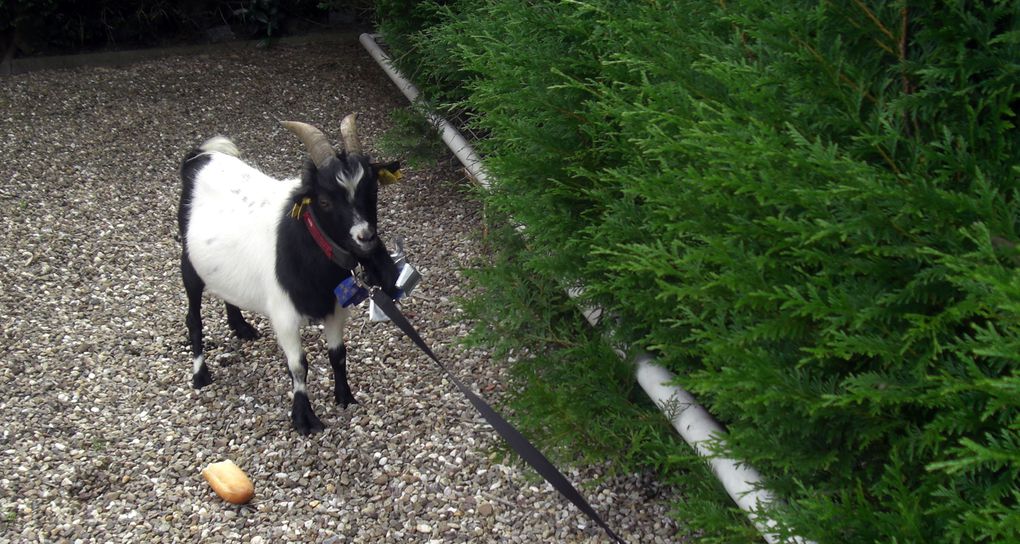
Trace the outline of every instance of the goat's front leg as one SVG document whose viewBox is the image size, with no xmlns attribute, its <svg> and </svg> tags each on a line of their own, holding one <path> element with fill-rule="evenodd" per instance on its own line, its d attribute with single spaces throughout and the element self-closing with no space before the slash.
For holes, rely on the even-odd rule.
<svg viewBox="0 0 1020 544">
<path fill-rule="evenodd" d="M 322 431 L 324 426 L 311 407 L 306 388 L 306 382 L 308 365 L 307 360 L 301 346 L 299 325 L 301 320 L 296 314 L 281 318 L 277 316 L 271 317 L 273 327 L 277 335 L 277 340 L 287 359 L 287 365 L 292 379 L 293 395 L 293 402 L 291 415 L 294 428 L 302 435 L 314 434 Z"/>
<path fill-rule="evenodd" d="M 350 388 L 347 376 L 346 355 L 347 351 L 343 339 L 345 326 L 350 314 L 350 310 L 337 304 L 333 312 L 324 319 L 324 329 L 327 342 L 329 358 L 334 377 L 334 390 L 335 402 L 346 409 L 349 405 L 358 403 Z"/>
</svg>

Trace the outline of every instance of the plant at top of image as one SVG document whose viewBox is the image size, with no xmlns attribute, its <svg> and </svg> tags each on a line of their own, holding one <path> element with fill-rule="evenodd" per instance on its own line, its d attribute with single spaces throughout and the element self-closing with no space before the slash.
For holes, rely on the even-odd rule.
<svg viewBox="0 0 1020 544">
<path fill-rule="evenodd" d="M 379 139 L 378 146 L 383 153 L 389 156 L 398 156 L 410 166 L 415 167 L 425 167 L 435 165 L 441 158 L 449 155 L 446 148 L 434 126 L 429 122 L 421 108 L 417 106 L 393 110 L 389 115 L 389 124 Z"/>
<path fill-rule="evenodd" d="M 82 2 L 75 0 L 29 0 L 18 2 L 0 0 L 0 47 L 10 49 L 13 43 L 16 53 L 23 55 L 76 52 L 126 47 L 146 47 L 187 43 L 203 43 L 209 39 L 209 30 L 226 26 L 243 38 L 258 38 L 261 46 L 266 46 L 282 34 L 326 25 L 324 14 L 314 0 L 201 0 L 174 2 L 170 0 L 139 0 Z M 365 0 L 355 0 L 349 3 L 363 13 Z"/>
<path fill-rule="evenodd" d="M 331 13 L 344 13 L 356 19 L 370 20 L 375 12 L 376 0 L 323 0 L 318 2 L 317 7 L 321 10 Z"/>
<path fill-rule="evenodd" d="M 467 73 L 462 72 L 465 63 L 456 61 L 454 57 L 467 49 L 466 44 L 451 43 L 448 49 L 439 49 L 421 44 L 422 36 L 434 31 L 439 33 L 449 29 L 449 22 L 467 10 L 467 6 L 477 4 L 477 0 L 435 0 L 415 1 L 393 0 L 376 0 L 376 16 L 379 30 L 396 66 L 408 77 L 412 79 L 429 100 L 432 108 L 450 119 L 452 111 L 456 111 L 467 94 L 467 89 L 462 84 L 468 83 Z M 472 36 L 463 33 L 472 30 L 457 28 L 458 32 L 468 41 Z"/>
<path fill-rule="evenodd" d="M 25 28 L 26 24 L 36 19 L 44 19 L 52 15 L 60 7 L 60 0 L 0 0 L 0 36 L 5 36 L 19 28 Z"/>
<path fill-rule="evenodd" d="M 211 18 L 216 10 L 210 5 L 181 6 L 168 0 L 146 2 L 135 0 L 118 3 L 106 2 L 90 3 L 83 6 L 72 0 L 34 0 L 15 2 L 4 0 L 0 3 L 0 47 L 13 47 L 16 52 L 27 55 L 56 51 L 61 52 L 117 47 L 123 44 L 149 46 L 159 44 L 163 39 L 196 31 L 206 19 Z"/>
<path fill-rule="evenodd" d="M 267 47 L 271 45 L 274 38 L 278 33 L 281 23 L 281 16 L 278 0 L 251 0 L 249 4 L 235 10 L 234 14 L 245 20 L 254 22 L 257 28 L 260 47 Z"/>
</svg>

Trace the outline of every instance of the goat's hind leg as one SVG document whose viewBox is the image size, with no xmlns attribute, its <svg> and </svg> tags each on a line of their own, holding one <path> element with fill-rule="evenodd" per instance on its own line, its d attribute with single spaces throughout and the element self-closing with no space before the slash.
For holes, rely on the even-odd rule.
<svg viewBox="0 0 1020 544">
<path fill-rule="evenodd" d="M 202 295 L 204 288 L 204 282 L 194 269 L 186 252 L 182 252 L 181 264 L 182 278 L 188 301 L 188 311 L 186 320 L 193 357 L 193 387 L 197 389 L 212 383 L 211 374 L 204 360 L 203 343 L 203 327 L 201 313 Z"/>
<path fill-rule="evenodd" d="M 239 308 L 229 303 L 225 304 L 228 325 L 238 338 L 242 340 L 254 340 L 260 337 L 257 330 L 245 320 Z"/>
<path fill-rule="evenodd" d="M 337 304 L 333 313 L 324 319 L 324 329 L 327 342 L 329 359 L 334 375 L 334 392 L 335 402 L 346 409 L 349 405 L 358 403 L 353 394 L 348 383 L 346 359 L 347 350 L 343 340 L 345 326 L 350 314 L 350 310 Z"/>
<path fill-rule="evenodd" d="M 317 433 L 324 430 L 324 426 L 312 409 L 308 396 L 306 386 L 308 363 L 301 347 L 301 342 L 299 326 L 301 320 L 295 315 L 283 318 L 276 316 L 271 316 L 273 327 L 276 333 L 278 342 L 286 357 L 288 369 L 292 378 L 293 400 L 291 415 L 293 425 L 299 434 L 306 435 Z"/>
</svg>

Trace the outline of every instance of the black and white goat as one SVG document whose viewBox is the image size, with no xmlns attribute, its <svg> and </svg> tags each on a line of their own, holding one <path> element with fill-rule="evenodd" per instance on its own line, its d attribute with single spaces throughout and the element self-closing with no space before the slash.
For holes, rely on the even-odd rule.
<svg viewBox="0 0 1020 544">
<path fill-rule="evenodd" d="M 395 173 L 399 164 L 378 165 L 363 154 L 356 134 L 355 113 L 345 118 L 340 128 L 345 150 L 336 153 L 323 133 L 308 124 L 284 121 L 283 126 L 297 135 L 311 154 L 301 178 L 275 180 L 240 159 L 237 147 L 226 137 L 213 137 L 185 157 L 181 172 L 183 187 L 178 217 L 183 246 L 181 269 L 189 306 L 186 321 L 193 354 L 193 387 L 200 388 L 212 382 L 203 354 L 201 306 L 203 289 L 225 300 L 228 325 L 240 339 L 255 339 L 259 333 L 241 316 L 240 308 L 268 316 L 287 363 L 293 386 L 292 425 L 302 435 L 320 432 L 324 426 L 311 407 L 306 389 L 307 361 L 301 345 L 299 327 L 311 320 L 323 322 L 334 379 L 334 400 L 345 407 L 356 402 L 347 380 L 346 349 L 342 336 L 350 311 L 339 304 L 333 290 L 360 263 L 369 282 L 396 297 L 397 268 L 377 234 L 377 207 L 378 175 L 383 168 Z"/>
</svg>

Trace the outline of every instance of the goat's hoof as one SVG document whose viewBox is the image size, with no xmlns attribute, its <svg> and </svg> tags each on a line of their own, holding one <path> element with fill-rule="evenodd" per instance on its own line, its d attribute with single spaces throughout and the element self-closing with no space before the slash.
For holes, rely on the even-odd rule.
<svg viewBox="0 0 1020 544">
<path fill-rule="evenodd" d="M 305 436 L 323 431 L 325 427 L 321 421 L 316 415 L 312 409 L 306 394 L 302 393 L 295 393 L 292 411 L 292 423 L 295 429 L 300 435 Z"/>
<path fill-rule="evenodd" d="M 310 413 L 309 416 L 299 416 L 295 415 L 292 419 L 295 430 L 302 436 L 306 436 L 322 432 L 325 428 L 324 424 L 321 421 L 314 413 Z"/>
<path fill-rule="evenodd" d="M 246 322 L 243 322 L 232 327 L 233 331 L 238 338 L 243 341 L 251 341 L 260 338 L 260 334 L 257 329 Z"/>
<path fill-rule="evenodd" d="M 353 404 L 360 404 L 356 399 L 352 393 L 347 393 L 346 395 L 340 394 L 335 395 L 335 403 L 339 405 L 345 409 L 349 406 Z"/>
<path fill-rule="evenodd" d="M 211 375 L 207 367 L 203 364 L 199 371 L 193 374 L 193 389 L 200 389 L 212 383 Z"/>
</svg>

